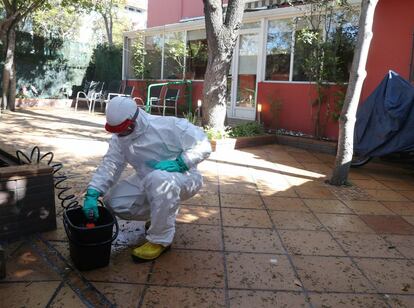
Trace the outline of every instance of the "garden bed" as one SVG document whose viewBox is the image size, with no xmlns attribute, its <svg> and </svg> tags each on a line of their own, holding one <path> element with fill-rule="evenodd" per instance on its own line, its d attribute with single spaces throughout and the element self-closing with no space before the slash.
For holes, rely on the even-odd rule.
<svg viewBox="0 0 414 308">
<path fill-rule="evenodd" d="M 238 149 L 241 148 L 259 146 L 269 144 L 280 144 L 304 149 L 334 155 L 336 154 L 337 143 L 334 141 L 328 141 L 298 136 L 268 134 L 270 135 L 262 135 L 245 137 L 227 138 L 210 141 L 213 151 L 218 151 Z"/>
<path fill-rule="evenodd" d="M 232 138 L 227 138 L 214 140 L 210 140 L 213 151 L 228 150 L 241 148 L 259 146 L 269 144 L 276 143 L 277 136 L 273 134 L 269 135 L 264 135 L 252 136 Z"/>
<path fill-rule="evenodd" d="M 16 98 L 16 107 L 23 108 L 44 107 L 65 108 L 70 108 L 72 104 L 72 99 L 57 99 L 35 98 Z"/>
<path fill-rule="evenodd" d="M 297 136 L 283 135 L 277 135 L 277 139 L 276 143 L 289 146 L 295 147 L 322 153 L 336 155 L 337 149 L 337 142 L 335 141 L 320 140 L 312 138 L 306 137 Z"/>
</svg>

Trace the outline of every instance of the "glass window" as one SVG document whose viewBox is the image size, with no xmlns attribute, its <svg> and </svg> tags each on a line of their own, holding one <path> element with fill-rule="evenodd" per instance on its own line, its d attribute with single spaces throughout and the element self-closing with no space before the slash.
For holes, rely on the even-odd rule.
<svg viewBox="0 0 414 308">
<path fill-rule="evenodd" d="M 339 11 L 330 16 L 324 17 L 314 16 L 312 19 L 306 18 L 297 19 L 295 37 L 293 76 L 293 81 L 313 81 L 320 80 L 326 82 L 347 82 L 348 80 L 356 41 L 358 26 L 359 12 L 343 12 Z"/>
<path fill-rule="evenodd" d="M 169 33 L 165 34 L 164 51 L 164 60 L 163 79 L 183 79 L 184 69 L 185 44 L 184 41 L 184 32 L 176 32 L 174 33 Z"/>
<path fill-rule="evenodd" d="M 278 20 L 274 21 L 269 21 L 268 26 L 268 31 L 266 49 L 266 73 L 265 80 L 289 80 L 290 63 L 291 53 L 292 29 L 292 24 L 290 20 Z"/>
<path fill-rule="evenodd" d="M 129 38 L 125 38 L 124 43 L 124 57 L 126 64 L 124 68 L 125 69 L 124 73 L 127 79 L 142 78 L 142 73 L 140 76 L 136 76 L 134 69 L 135 65 L 134 58 L 134 47 L 133 49 L 134 44 L 134 40 L 133 40 Z"/>
<path fill-rule="evenodd" d="M 200 80 L 204 79 L 207 63 L 207 44 L 206 33 L 204 29 L 202 30 L 187 31 L 187 48 L 186 71 L 186 79 L 194 80 Z"/>
<path fill-rule="evenodd" d="M 145 46 L 144 67 L 144 79 L 161 79 L 161 75 L 162 43 L 162 35 L 156 35 L 152 36 L 145 36 Z"/>
</svg>

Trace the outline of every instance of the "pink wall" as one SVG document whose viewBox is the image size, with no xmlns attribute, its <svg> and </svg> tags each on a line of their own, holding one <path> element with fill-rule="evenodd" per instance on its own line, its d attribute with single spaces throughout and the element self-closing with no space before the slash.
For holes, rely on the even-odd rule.
<svg viewBox="0 0 414 308">
<path fill-rule="evenodd" d="M 387 72 L 391 69 L 397 72 L 404 78 L 409 79 L 409 74 L 411 50 L 413 42 L 414 24 L 414 1 L 380 0 L 377 6 L 374 18 L 373 36 L 371 44 L 367 66 L 367 76 L 364 85 L 362 95 L 362 101 L 364 101 L 384 77 Z"/>
<path fill-rule="evenodd" d="M 149 0 L 148 3 L 148 17 L 147 26 L 148 28 L 165 25 L 179 22 L 182 19 L 201 16 L 204 16 L 203 9 L 203 4 L 202 0 Z"/>
<path fill-rule="evenodd" d="M 295 131 L 299 131 L 304 133 L 313 135 L 314 131 L 313 117 L 317 109 L 311 107 L 311 101 L 315 99 L 316 93 L 314 85 L 306 83 L 302 84 L 278 83 L 260 82 L 258 86 L 258 95 L 257 102 L 262 104 L 262 111 L 261 118 L 267 128 L 282 128 Z M 338 125 L 332 118 L 330 113 L 328 117 L 322 116 L 321 121 L 325 126 L 323 135 L 331 139 L 337 139 L 338 129 Z M 332 109 L 335 102 L 335 92 L 340 91 L 339 87 L 333 87 L 329 92 L 329 101 Z"/>
</svg>

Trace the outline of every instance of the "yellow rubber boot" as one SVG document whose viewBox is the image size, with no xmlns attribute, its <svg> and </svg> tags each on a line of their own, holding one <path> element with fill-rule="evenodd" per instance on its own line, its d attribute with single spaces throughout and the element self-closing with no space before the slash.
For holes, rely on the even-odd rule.
<svg viewBox="0 0 414 308">
<path fill-rule="evenodd" d="M 161 255 L 164 252 L 170 248 L 170 246 L 165 247 L 159 244 L 149 243 L 151 242 L 146 242 L 146 243 L 134 249 L 133 250 L 131 254 L 134 261 L 141 262 L 150 261 L 155 259 Z"/>
</svg>

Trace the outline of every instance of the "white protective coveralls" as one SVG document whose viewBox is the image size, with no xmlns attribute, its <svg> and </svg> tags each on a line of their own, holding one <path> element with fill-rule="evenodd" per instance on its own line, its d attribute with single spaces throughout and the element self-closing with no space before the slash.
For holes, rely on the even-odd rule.
<svg viewBox="0 0 414 308">
<path fill-rule="evenodd" d="M 123 137 L 113 134 L 107 152 L 92 178 L 89 187 L 100 191 L 104 196 L 104 204 L 121 218 L 131 220 L 144 220 L 151 219 L 151 226 L 148 231 L 146 238 L 149 242 L 166 246 L 170 245 L 174 238 L 176 216 L 178 212 L 180 200 L 185 200 L 195 195 L 202 185 L 202 177 L 197 169 L 197 165 L 211 154 L 211 145 L 203 130 L 184 119 L 151 115 L 140 109 L 136 122 L 136 127 L 130 135 Z M 189 169 L 184 173 L 155 170 L 150 166 L 154 161 L 169 160 L 174 160 L 180 155 Z M 118 181 L 121 174 L 128 162 L 137 172 L 128 178 Z"/>
</svg>

